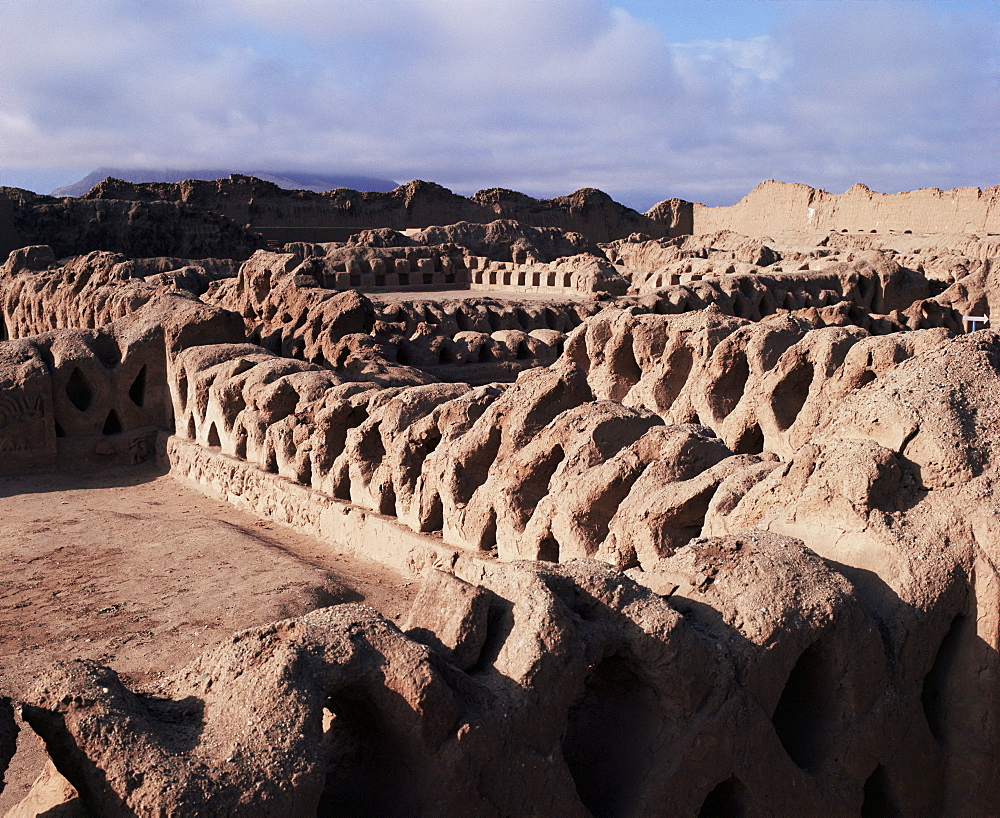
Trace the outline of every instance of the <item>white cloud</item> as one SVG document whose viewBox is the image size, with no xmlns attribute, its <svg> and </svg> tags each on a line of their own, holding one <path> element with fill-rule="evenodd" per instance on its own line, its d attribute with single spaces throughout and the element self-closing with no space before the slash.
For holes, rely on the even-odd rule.
<svg viewBox="0 0 1000 818">
<path fill-rule="evenodd" d="M 996 183 L 995 151 L 989 143 L 998 102 L 995 28 L 971 15 L 942 15 L 925 3 L 796 2 L 786 24 L 764 37 L 671 45 L 660 30 L 603 0 L 240 0 L 146 2 L 5 0 L 1 22 L 6 44 L 0 55 L 0 167 L 119 165 L 191 167 L 237 165 L 428 178 L 467 191 L 494 184 L 554 195 L 588 184 L 650 201 L 671 195 L 732 200 L 764 178 L 782 178 L 837 189 L 859 180 L 877 189 Z"/>
</svg>

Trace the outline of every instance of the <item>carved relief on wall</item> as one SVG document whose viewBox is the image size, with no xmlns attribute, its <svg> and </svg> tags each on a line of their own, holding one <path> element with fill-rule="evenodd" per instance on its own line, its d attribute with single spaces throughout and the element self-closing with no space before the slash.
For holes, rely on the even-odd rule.
<svg viewBox="0 0 1000 818">
<path fill-rule="evenodd" d="M 15 396 L 0 396 L 0 453 L 15 452 L 45 448 L 47 433 L 43 400 L 42 396 L 13 395 Z"/>
</svg>

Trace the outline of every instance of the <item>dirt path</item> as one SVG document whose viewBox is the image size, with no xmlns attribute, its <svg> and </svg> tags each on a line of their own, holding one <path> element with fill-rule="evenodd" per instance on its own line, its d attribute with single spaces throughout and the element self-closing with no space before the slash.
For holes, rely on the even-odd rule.
<svg viewBox="0 0 1000 818">
<path fill-rule="evenodd" d="M 362 562 L 308 536 L 262 520 L 202 494 L 170 477 L 158 467 L 110 471 L 96 475 L 39 475 L 0 479 L 0 551 L 5 569 L 0 589 L 0 692 L 18 699 L 54 661 L 88 657 L 115 668 L 132 687 L 141 690 L 235 631 L 343 601 L 364 601 L 398 623 L 404 618 L 417 588 L 415 581 L 377 563 Z M 29 728 L 22 725 L 18 753 L 6 775 L 8 786 L 0 796 L 0 815 L 22 797 L 42 767 L 44 754 Z"/>
</svg>

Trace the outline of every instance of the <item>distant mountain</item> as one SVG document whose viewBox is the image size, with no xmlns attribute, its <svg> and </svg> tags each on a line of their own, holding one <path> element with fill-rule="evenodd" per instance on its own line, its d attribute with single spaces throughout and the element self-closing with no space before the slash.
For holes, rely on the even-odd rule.
<svg viewBox="0 0 1000 818">
<path fill-rule="evenodd" d="M 289 190 L 309 190 L 315 192 L 323 192 L 339 188 L 349 188 L 353 190 L 380 192 L 390 192 L 398 186 L 395 181 L 381 178 L 349 175 L 329 175 L 299 172 L 276 172 L 232 170 L 192 170 L 130 169 L 101 167 L 77 182 L 54 190 L 51 195 L 59 197 L 76 197 L 84 195 L 100 182 L 109 177 L 135 183 L 153 182 L 174 183 L 190 179 L 211 180 L 227 178 L 234 173 L 246 174 L 271 182 L 281 188 Z"/>
</svg>

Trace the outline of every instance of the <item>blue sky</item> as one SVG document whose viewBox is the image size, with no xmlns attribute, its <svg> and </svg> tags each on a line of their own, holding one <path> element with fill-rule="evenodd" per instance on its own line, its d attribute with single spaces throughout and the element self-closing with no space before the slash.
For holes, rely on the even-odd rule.
<svg viewBox="0 0 1000 818">
<path fill-rule="evenodd" d="M 840 193 L 856 181 L 885 192 L 927 187 L 1000 185 L 1000 2 L 993 0 L 439 0 L 60 0 L 0 0 L 0 183 L 47 192 L 101 166 L 184 168 L 223 167 L 313 171 L 435 181 L 462 193 L 499 185 L 549 197 L 592 185 L 639 209 L 672 195 L 716 205 L 732 203 L 764 179 L 796 181 Z"/>
</svg>

